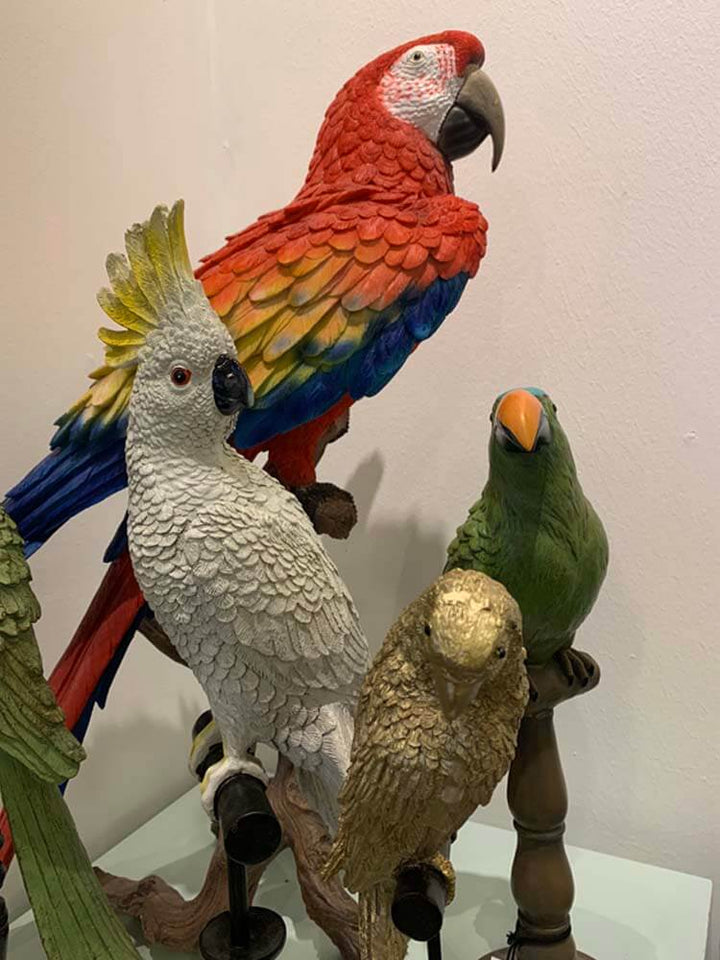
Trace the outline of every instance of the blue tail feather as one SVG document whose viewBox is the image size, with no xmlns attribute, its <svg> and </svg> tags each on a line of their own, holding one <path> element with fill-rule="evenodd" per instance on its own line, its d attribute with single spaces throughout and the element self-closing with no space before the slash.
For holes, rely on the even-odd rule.
<svg viewBox="0 0 720 960">
<path fill-rule="evenodd" d="M 26 545 L 26 556 L 30 556 L 69 519 L 127 485 L 125 461 L 125 423 L 110 429 L 101 445 L 83 445 L 79 447 L 56 448 L 8 492 L 4 507 L 17 524 Z"/>
</svg>

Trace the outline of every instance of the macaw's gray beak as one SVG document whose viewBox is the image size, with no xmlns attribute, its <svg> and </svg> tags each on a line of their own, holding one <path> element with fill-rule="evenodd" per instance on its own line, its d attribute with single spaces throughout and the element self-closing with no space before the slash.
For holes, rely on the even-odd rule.
<svg viewBox="0 0 720 960">
<path fill-rule="evenodd" d="M 475 698 L 481 686 L 480 680 L 469 683 L 452 681 L 440 668 L 433 665 L 431 669 L 436 690 L 442 711 L 448 720 L 456 720 Z"/>
<path fill-rule="evenodd" d="M 498 167 L 503 153 L 505 134 L 505 124 L 503 108 L 498 92 L 487 74 L 476 64 L 470 64 L 466 69 L 464 82 L 440 129 L 437 142 L 438 147 L 449 162 L 459 159 L 471 153 L 490 135 L 493 143 L 492 171 Z"/>
<path fill-rule="evenodd" d="M 212 376 L 212 386 L 215 404 L 220 413 L 228 416 L 238 413 L 241 409 L 252 407 L 254 400 L 254 394 L 249 380 L 245 372 L 236 359 L 226 355 L 221 355 L 216 361 Z"/>
</svg>

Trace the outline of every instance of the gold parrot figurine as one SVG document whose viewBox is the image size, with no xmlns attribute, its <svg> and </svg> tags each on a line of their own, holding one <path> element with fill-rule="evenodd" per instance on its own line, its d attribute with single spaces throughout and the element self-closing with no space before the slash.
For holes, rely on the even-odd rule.
<svg viewBox="0 0 720 960">
<path fill-rule="evenodd" d="M 391 908 L 397 872 L 408 865 L 431 862 L 446 876 L 449 892 L 455 887 L 452 867 L 439 852 L 479 805 L 486 805 L 514 756 L 518 730 L 529 697 L 519 606 L 501 584 L 476 571 L 454 569 L 442 576 L 406 609 L 390 630 L 365 679 L 358 704 L 350 769 L 340 796 L 341 812 L 338 833 L 324 871 L 327 878 L 344 869 L 344 882 L 350 891 L 359 893 L 361 960 L 401 960 L 407 952 L 407 939 L 392 925 Z"/>
</svg>

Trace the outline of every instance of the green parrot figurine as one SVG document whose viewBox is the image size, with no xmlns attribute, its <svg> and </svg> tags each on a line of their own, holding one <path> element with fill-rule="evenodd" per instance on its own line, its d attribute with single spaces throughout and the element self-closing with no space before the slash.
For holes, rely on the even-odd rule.
<svg viewBox="0 0 720 960">
<path fill-rule="evenodd" d="M 31 575 L 23 554 L 23 541 L 10 517 L 0 507 L 0 791 L 7 810 L 23 878 L 48 960 L 138 960 L 139 956 L 127 932 L 114 913 L 97 880 L 58 785 L 76 774 L 86 753 L 64 724 L 64 717 L 45 679 L 33 627 L 41 612 L 30 585 Z"/>
<path fill-rule="evenodd" d="M 534 388 L 512 390 L 497 397 L 491 415 L 492 428 L 489 449 L 489 477 L 480 499 L 475 503 L 448 549 L 447 570 L 460 567 L 480 571 L 503 584 L 517 601 L 522 612 L 524 639 L 529 665 L 543 665 L 555 657 L 569 681 L 586 685 L 595 668 L 593 660 L 572 647 L 575 634 L 593 607 L 606 574 L 609 554 L 607 537 L 599 517 L 583 493 L 568 440 L 558 420 L 556 406 L 545 392 Z"/>
</svg>

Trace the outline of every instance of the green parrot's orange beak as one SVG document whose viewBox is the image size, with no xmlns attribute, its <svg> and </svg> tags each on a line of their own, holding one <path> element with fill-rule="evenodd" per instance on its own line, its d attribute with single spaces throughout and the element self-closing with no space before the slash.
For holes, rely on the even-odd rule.
<svg viewBox="0 0 720 960">
<path fill-rule="evenodd" d="M 510 434 L 524 451 L 529 452 L 533 451 L 536 447 L 539 435 L 544 424 L 545 416 L 541 401 L 527 390 L 519 389 L 507 393 L 502 399 L 496 412 L 496 419 Z"/>
</svg>

